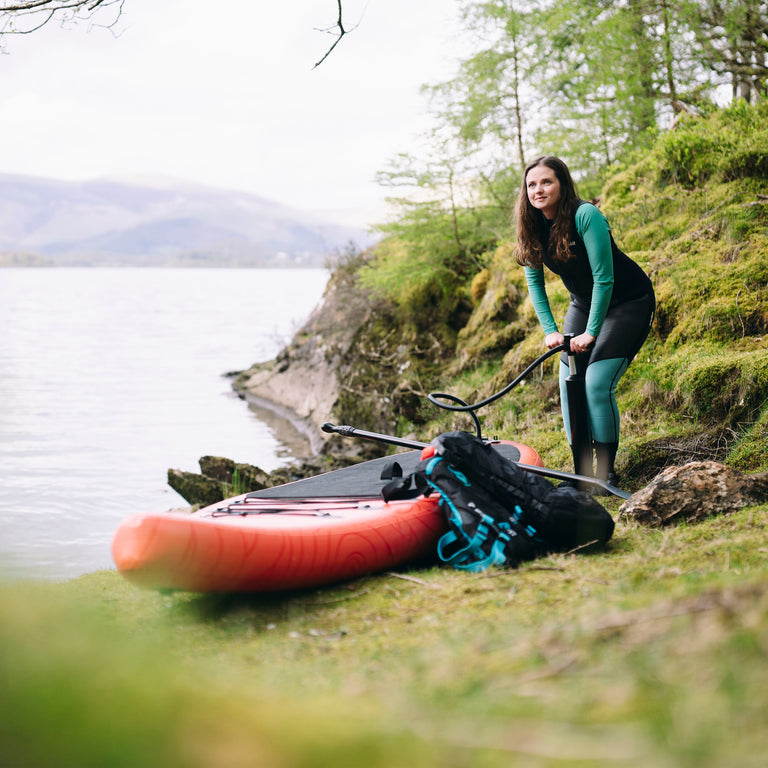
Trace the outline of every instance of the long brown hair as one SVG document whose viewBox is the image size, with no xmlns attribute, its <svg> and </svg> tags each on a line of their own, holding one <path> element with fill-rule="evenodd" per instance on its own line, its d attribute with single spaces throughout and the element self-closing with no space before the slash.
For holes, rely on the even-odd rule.
<svg viewBox="0 0 768 768">
<path fill-rule="evenodd" d="M 568 244 L 573 240 L 572 231 L 572 216 L 580 201 L 574 183 L 567 165 L 558 157 L 544 155 L 536 158 L 528 164 L 523 175 L 521 188 L 515 208 L 516 226 L 517 264 L 537 268 L 543 263 L 543 248 L 539 238 L 539 228 L 538 211 L 529 202 L 527 190 L 527 175 L 533 168 L 544 164 L 554 172 L 560 184 L 560 197 L 550 233 L 550 243 L 554 248 L 554 258 L 560 261 L 566 261 L 573 255 Z"/>
</svg>

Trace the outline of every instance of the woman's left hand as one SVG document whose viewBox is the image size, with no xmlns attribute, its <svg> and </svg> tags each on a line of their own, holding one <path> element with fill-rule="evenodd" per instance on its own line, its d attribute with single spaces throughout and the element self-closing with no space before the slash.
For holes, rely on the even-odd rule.
<svg viewBox="0 0 768 768">
<path fill-rule="evenodd" d="M 573 352 L 580 353 L 587 351 L 594 343 L 596 337 L 586 332 L 574 337 L 571 341 L 570 347 Z"/>
</svg>

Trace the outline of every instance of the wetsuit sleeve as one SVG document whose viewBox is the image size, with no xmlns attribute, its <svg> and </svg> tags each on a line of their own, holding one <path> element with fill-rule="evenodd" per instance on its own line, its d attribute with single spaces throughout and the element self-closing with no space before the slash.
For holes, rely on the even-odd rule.
<svg viewBox="0 0 768 768">
<path fill-rule="evenodd" d="M 524 267 L 524 271 L 528 288 L 532 303 L 538 319 L 546 335 L 557 332 L 558 328 L 553 316 L 547 294 L 546 295 L 544 273 L 543 266 L 536 269 L 529 267 Z"/>
<path fill-rule="evenodd" d="M 583 204 L 578 209 L 576 215 L 576 229 L 585 245 L 593 277 L 593 287 L 586 332 L 596 337 L 598 335 L 609 306 L 612 295 L 614 282 L 613 259 L 609 225 L 604 215 L 593 204 Z"/>
</svg>

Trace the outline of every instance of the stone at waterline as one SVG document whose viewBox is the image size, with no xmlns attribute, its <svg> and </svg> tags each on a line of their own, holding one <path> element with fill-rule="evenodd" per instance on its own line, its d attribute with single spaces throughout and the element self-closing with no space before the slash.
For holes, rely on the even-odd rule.
<svg viewBox="0 0 768 768">
<path fill-rule="evenodd" d="M 204 456 L 199 459 L 199 463 L 202 475 L 236 486 L 234 493 L 249 492 L 262 489 L 271 485 L 270 475 L 257 466 L 237 462 L 223 457 L 213 456 Z"/>
<path fill-rule="evenodd" d="M 175 469 L 169 469 L 167 475 L 168 485 L 190 504 L 206 506 L 220 501 L 224 498 L 221 481 L 198 474 Z"/>
<path fill-rule="evenodd" d="M 168 484 L 190 504 L 203 506 L 216 503 L 234 495 L 260 490 L 271 485 L 270 476 L 258 467 L 248 464 L 238 463 L 223 457 L 205 456 L 199 459 L 201 474 L 174 469 L 168 469 Z"/>
<path fill-rule="evenodd" d="M 768 473 L 748 475 L 720 463 L 712 461 L 699 461 L 668 468 L 659 473 L 646 487 L 633 494 L 619 509 L 619 517 L 624 517 L 652 527 L 657 527 L 684 522 L 695 522 L 717 515 L 730 513 L 747 506 L 768 502 Z"/>
<path fill-rule="evenodd" d="M 357 457 L 340 454 L 329 454 L 318 457 L 303 459 L 296 463 L 281 467 L 269 473 L 254 465 L 238 463 L 224 457 L 206 456 L 199 458 L 201 470 L 200 474 L 174 469 L 168 469 L 168 484 L 190 504 L 204 506 L 216 503 L 230 497 L 296 481 L 358 463 Z"/>
<path fill-rule="evenodd" d="M 231 482 L 234 474 L 235 464 L 233 460 L 222 457 L 214 456 L 203 456 L 198 461 L 201 470 L 201 474 L 209 478 L 223 482 Z"/>
</svg>

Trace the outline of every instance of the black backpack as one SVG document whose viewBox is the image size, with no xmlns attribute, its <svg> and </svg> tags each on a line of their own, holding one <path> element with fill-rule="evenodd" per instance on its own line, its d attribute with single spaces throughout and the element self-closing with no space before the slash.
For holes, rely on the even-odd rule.
<svg viewBox="0 0 768 768">
<path fill-rule="evenodd" d="M 568 486 L 556 487 L 546 478 L 521 469 L 516 463 L 504 458 L 488 443 L 467 432 L 456 431 L 439 434 L 423 452 L 423 458 L 413 474 L 390 482 L 382 490 L 383 499 L 408 498 L 437 491 L 449 530 L 438 541 L 437 553 L 441 560 L 462 570 L 481 571 L 495 564 L 516 567 L 519 563 L 549 552 L 576 550 L 585 551 L 603 546 L 613 535 L 614 522 L 607 510 L 587 493 Z"/>
</svg>

